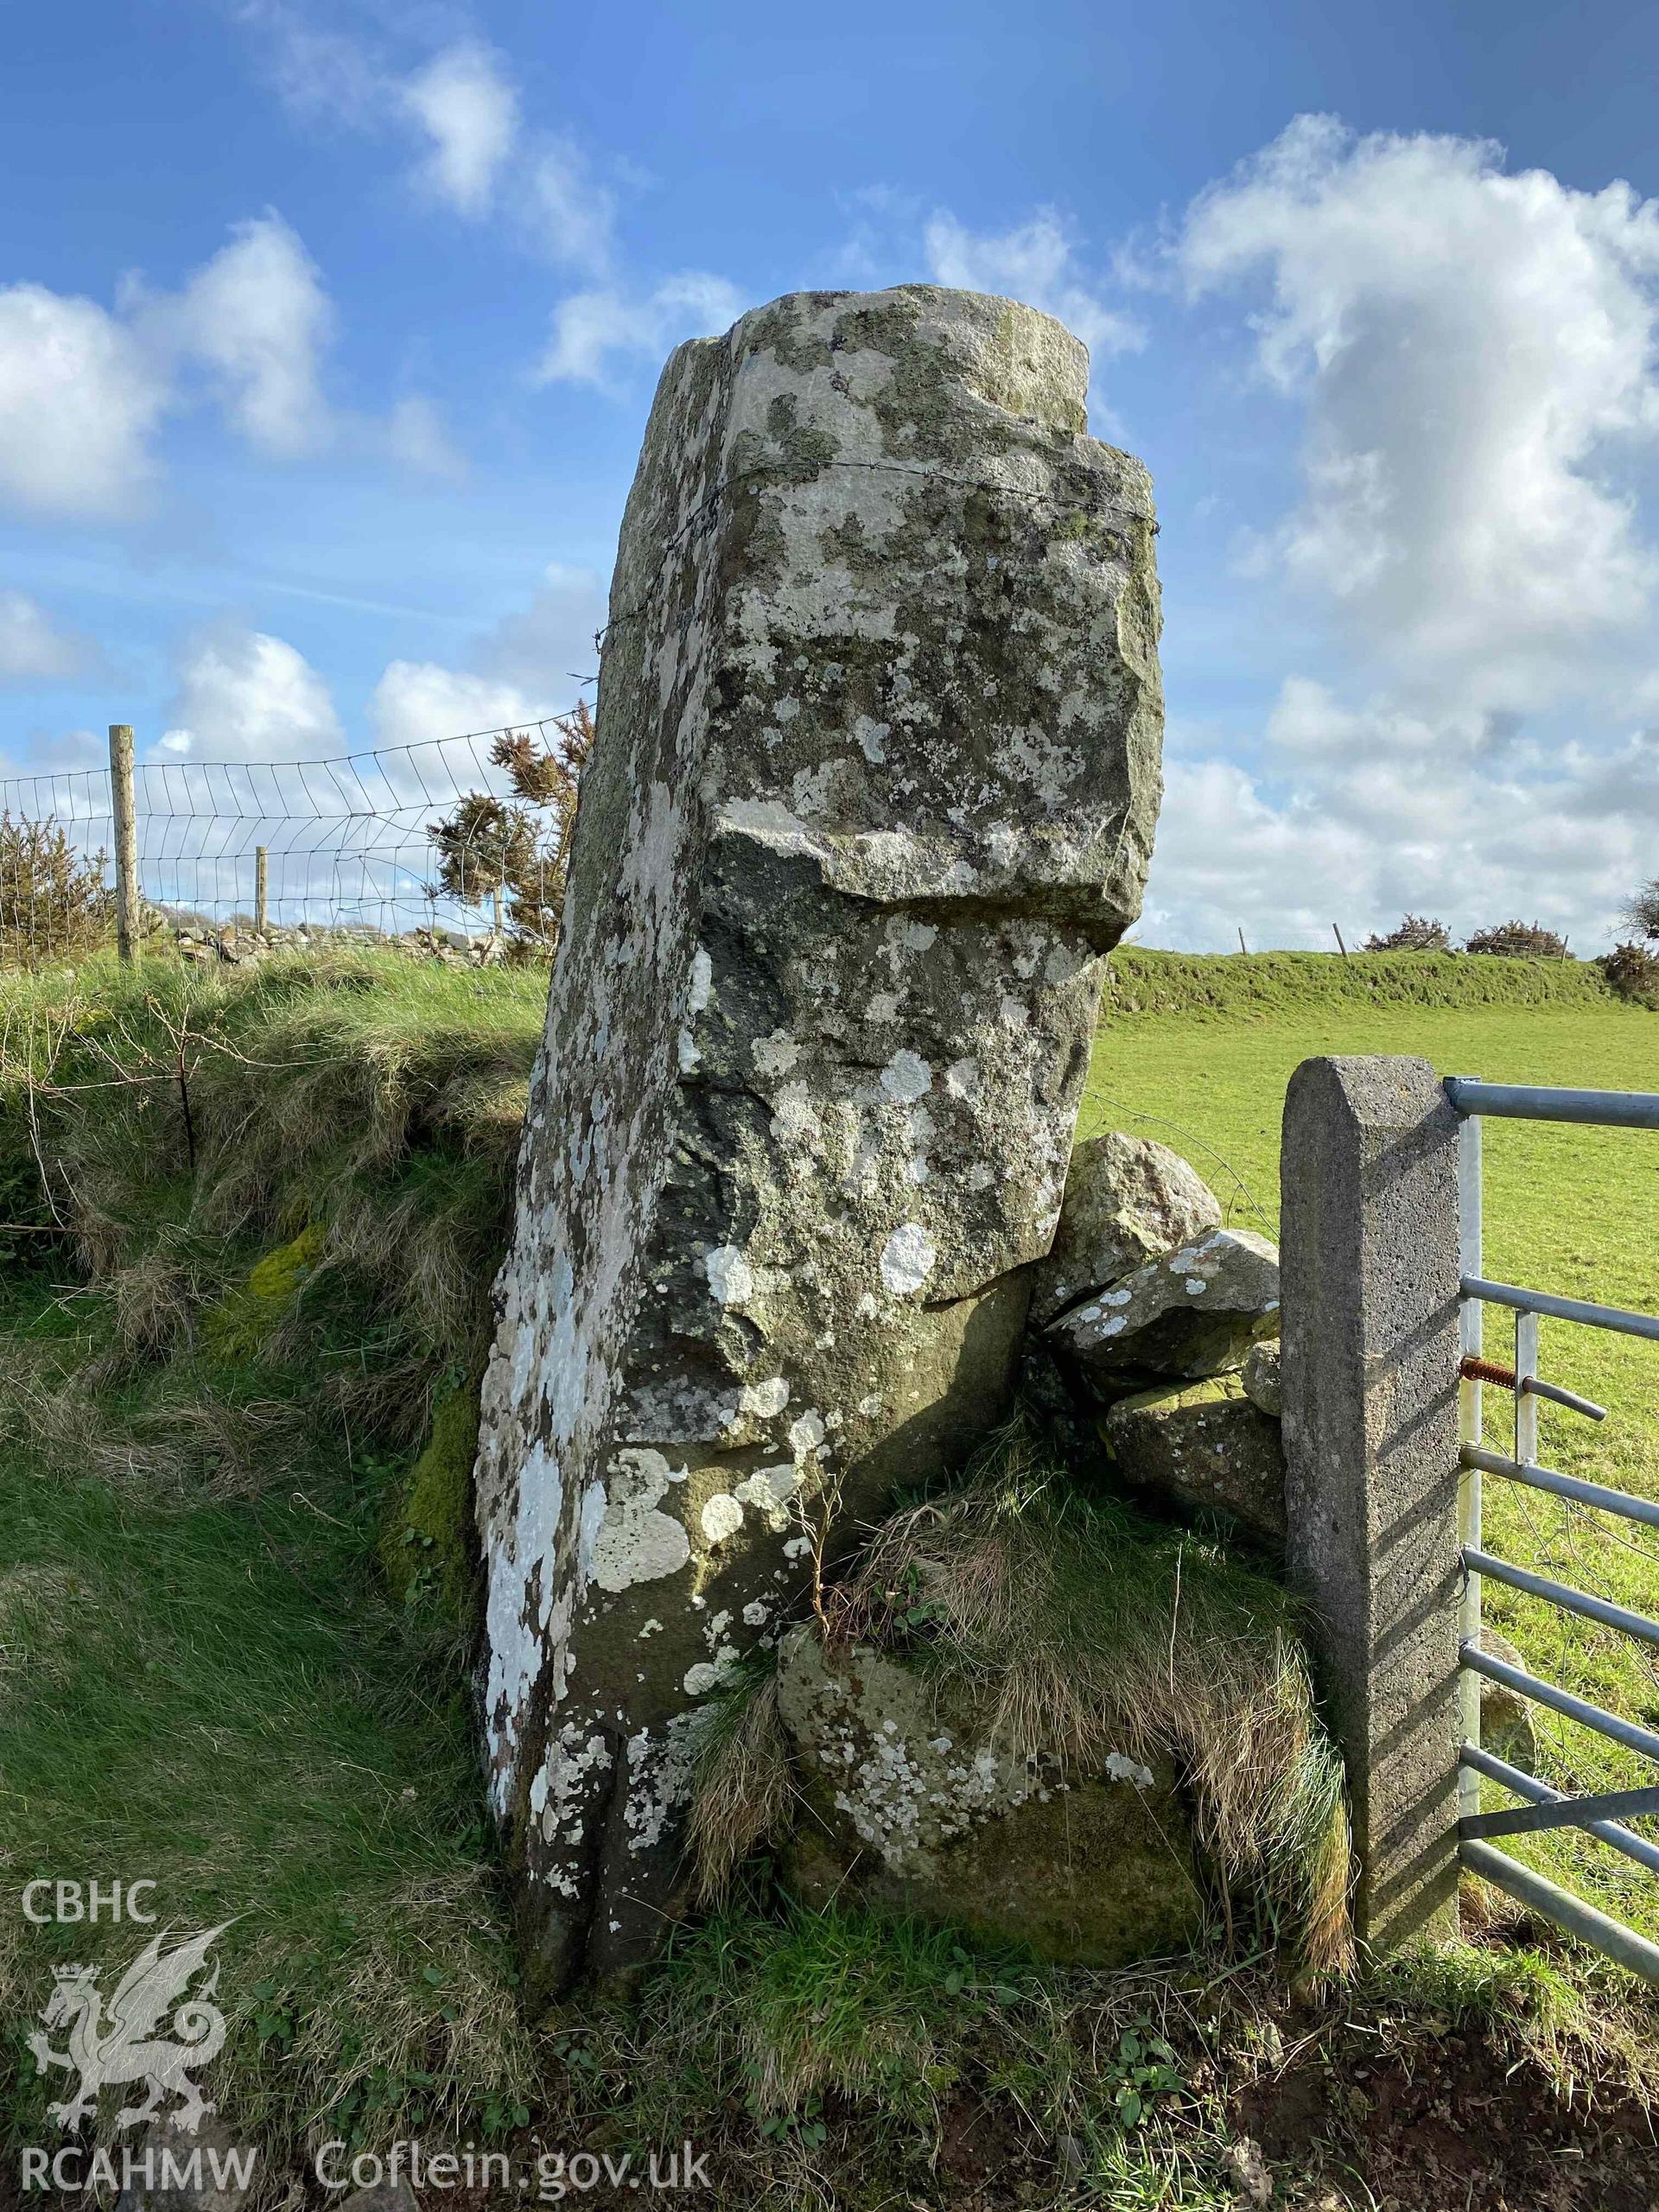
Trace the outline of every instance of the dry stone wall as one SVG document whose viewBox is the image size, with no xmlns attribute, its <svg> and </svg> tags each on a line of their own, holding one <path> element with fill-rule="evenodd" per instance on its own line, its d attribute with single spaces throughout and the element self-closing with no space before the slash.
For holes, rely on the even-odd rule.
<svg viewBox="0 0 1659 2212">
<path fill-rule="evenodd" d="M 1101 957 L 1137 913 L 1158 802 L 1161 714 L 1151 486 L 1139 462 L 1084 435 L 1084 350 L 1054 321 L 1003 300 L 910 286 L 875 295 L 796 294 L 672 356 L 661 381 L 623 527 L 564 922 L 521 1154 L 515 1236 L 499 1286 L 499 1327 L 485 1386 L 478 1502 L 488 1585 L 485 1726 L 495 1806 L 511 1840 L 531 1952 L 545 1985 L 642 1959 L 679 1906 L 679 1824 L 700 1706 L 744 1654 L 801 1612 L 810 1589 L 813 1537 L 959 1458 L 1005 1409 L 1035 1260 L 1052 1238 L 1099 996 Z"/>
</svg>

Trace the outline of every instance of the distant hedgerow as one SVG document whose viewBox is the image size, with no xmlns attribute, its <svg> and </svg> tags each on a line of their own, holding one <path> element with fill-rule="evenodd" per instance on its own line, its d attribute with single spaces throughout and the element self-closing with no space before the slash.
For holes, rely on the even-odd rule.
<svg viewBox="0 0 1659 2212">
<path fill-rule="evenodd" d="M 1448 931 L 1440 920 L 1407 913 L 1394 930 L 1384 935 L 1371 934 L 1362 949 L 1368 952 L 1408 950 L 1447 951 L 1452 950 Z"/>
<path fill-rule="evenodd" d="M 1467 939 L 1465 949 L 1470 953 L 1521 958 L 1545 958 L 1563 959 L 1567 956 L 1566 940 L 1536 922 L 1530 924 L 1513 919 L 1477 931 Z"/>
</svg>

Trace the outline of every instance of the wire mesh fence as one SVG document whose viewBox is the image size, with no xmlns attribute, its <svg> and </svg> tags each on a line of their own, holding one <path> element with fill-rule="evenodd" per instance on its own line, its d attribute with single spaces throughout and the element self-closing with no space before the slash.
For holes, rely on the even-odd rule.
<svg viewBox="0 0 1659 2212">
<path fill-rule="evenodd" d="M 584 706 L 516 725 L 315 760 L 237 760 L 150 756 L 133 768 L 137 885 L 143 931 L 211 938 L 429 940 L 467 946 L 493 940 L 550 948 L 562 897 L 563 853 L 590 726 Z M 74 955 L 113 936 L 116 913 L 116 821 L 111 768 L 54 769 L 0 779 L 0 960 L 16 964 Z"/>
</svg>

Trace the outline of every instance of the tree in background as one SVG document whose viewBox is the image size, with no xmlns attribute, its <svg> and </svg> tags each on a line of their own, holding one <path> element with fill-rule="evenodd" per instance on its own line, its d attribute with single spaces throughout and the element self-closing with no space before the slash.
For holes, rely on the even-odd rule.
<svg viewBox="0 0 1659 2212">
<path fill-rule="evenodd" d="M 495 901 L 517 951 L 524 957 L 550 951 L 562 922 L 571 837 L 576 813 L 581 776 L 589 757 L 595 731 L 585 701 L 551 725 L 556 734 L 551 743 L 540 742 L 525 731 L 505 731 L 492 746 L 491 761 L 507 773 L 513 798 L 474 791 L 462 798 L 450 815 L 428 830 L 438 857 L 437 888 L 470 906 Z"/>
<path fill-rule="evenodd" d="M 1468 952 L 1511 957 L 1564 959 L 1567 956 L 1566 940 L 1535 921 L 1531 925 L 1516 919 L 1478 931 L 1467 939 L 1465 949 Z"/>
<path fill-rule="evenodd" d="M 107 855 L 80 852 L 54 817 L 38 820 L 14 818 L 9 811 L 0 815 L 0 964 L 22 966 L 86 951 L 114 937 L 116 896 L 105 881 Z"/>
<path fill-rule="evenodd" d="M 1653 879 L 1644 885 L 1633 895 L 1622 918 L 1637 938 L 1650 940 L 1659 939 L 1659 879 Z"/>
<path fill-rule="evenodd" d="M 1437 919 L 1407 914 L 1395 929 L 1383 936 L 1371 935 L 1362 948 L 1366 952 L 1403 950 L 1451 951 L 1452 946 L 1446 926 Z"/>
</svg>

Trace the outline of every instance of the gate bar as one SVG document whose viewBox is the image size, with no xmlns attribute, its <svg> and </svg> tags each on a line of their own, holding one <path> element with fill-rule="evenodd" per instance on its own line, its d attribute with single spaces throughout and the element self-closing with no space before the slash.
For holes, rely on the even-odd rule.
<svg viewBox="0 0 1659 2212">
<path fill-rule="evenodd" d="M 1460 1282 L 1460 1295 L 1465 1300 L 1478 1300 L 1535 1313 L 1613 1331 L 1650 1340 L 1659 1340 L 1659 1318 L 1465 1274 Z"/>
<path fill-rule="evenodd" d="M 1469 1570 L 1553 1604 L 1560 1608 L 1659 1646 L 1659 1624 L 1647 1617 L 1518 1567 L 1483 1551 L 1465 1548 L 1463 1557 Z"/>
<path fill-rule="evenodd" d="M 1659 1094 L 1503 1084 L 1452 1076 L 1444 1085 L 1451 1103 L 1459 1114 L 1612 1127 L 1659 1128 Z"/>
<path fill-rule="evenodd" d="M 1659 1986 L 1659 1946 L 1604 1914 L 1504 1853 L 1477 1840 L 1462 1842 L 1459 1855 L 1465 1866 L 1528 1907 L 1553 1920 L 1633 1973 Z"/>
<path fill-rule="evenodd" d="M 1534 1804 L 1549 1804 L 1566 1802 L 1562 1794 L 1478 1745 L 1465 1743 L 1461 1748 L 1461 1765 L 1492 1780 Z M 1655 1873 L 1659 1873 L 1659 1844 L 1650 1843 L 1613 1821 L 1593 1820 L 1584 1822 L 1585 1831 Z"/>
<path fill-rule="evenodd" d="M 1568 1827 L 1589 1828 L 1595 1819 L 1659 1816 L 1659 1784 L 1630 1790 L 1601 1793 L 1581 1798 L 1559 1797 L 1554 1801 L 1463 1817 L 1459 1832 L 1464 1837 L 1489 1839 L 1510 1834 L 1542 1833 Z"/>
<path fill-rule="evenodd" d="M 1461 1446 L 1460 1455 L 1463 1465 L 1554 1495 L 1579 1502 L 1659 1529 L 1659 1504 L 1534 1464 L 1512 1459 L 1473 1443 Z"/>
<path fill-rule="evenodd" d="M 1463 1668 L 1486 1675 L 1656 1762 L 1659 1762 L 1659 1735 L 1621 1719 L 1589 1702 L 1492 1656 L 1477 1645 L 1465 1641 L 1460 1650 Z"/>
</svg>

